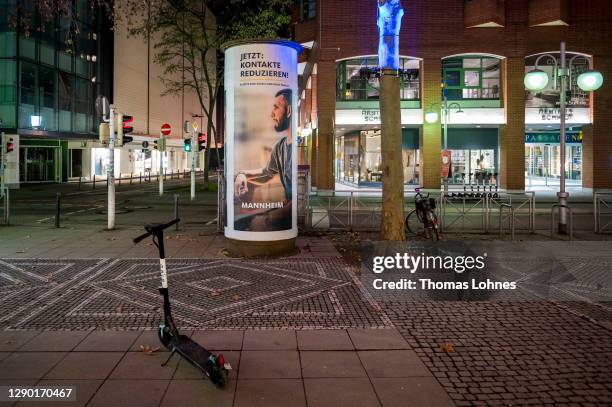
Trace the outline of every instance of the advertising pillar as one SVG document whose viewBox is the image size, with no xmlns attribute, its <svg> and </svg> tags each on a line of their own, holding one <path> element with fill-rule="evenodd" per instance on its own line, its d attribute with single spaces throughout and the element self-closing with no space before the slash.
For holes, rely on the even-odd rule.
<svg viewBox="0 0 612 407">
<path fill-rule="evenodd" d="M 288 40 L 233 41 L 224 45 L 225 55 L 225 72 L 226 158 L 225 168 L 226 184 L 226 207 L 227 221 L 225 233 L 229 251 L 240 256 L 267 256 L 285 253 L 294 249 L 297 235 L 297 108 L 298 86 L 297 57 L 301 50 L 301 46 Z"/>
</svg>

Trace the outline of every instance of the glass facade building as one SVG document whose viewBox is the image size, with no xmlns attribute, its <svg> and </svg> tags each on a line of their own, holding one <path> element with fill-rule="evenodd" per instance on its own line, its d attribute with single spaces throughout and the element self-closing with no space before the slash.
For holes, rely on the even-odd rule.
<svg viewBox="0 0 612 407">
<path fill-rule="evenodd" d="M 68 14 L 57 16 L 43 16 L 35 9 L 30 9 L 23 3 L 17 4 L 17 0 L 0 0 L 0 8 L 9 12 L 0 14 L 0 116 L 4 133 L 19 135 L 20 153 L 19 176 L 20 182 L 39 181 L 64 181 L 70 176 L 70 169 L 75 166 L 68 162 L 71 155 L 67 152 L 67 140 L 91 140 L 97 138 L 97 128 L 99 120 L 94 113 L 94 105 L 97 94 L 111 96 L 108 89 L 112 89 L 112 59 L 108 61 L 100 52 L 104 24 L 101 20 L 101 12 L 94 12 L 88 0 L 74 0 Z"/>
<path fill-rule="evenodd" d="M 94 119 L 94 94 L 98 73 L 97 23 L 93 20 L 88 0 L 76 0 L 69 15 L 46 20 L 38 12 L 15 8 L 15 0 L 0 0 L 0 7 L 6 10 L 16 10 L 14 14 L 4 13 L 0 18 L 0 90 L 0 110 L 5 128 L 27 129 L 54 132 L 89 134 L 95 133 L 97 124 Z"/>
</svg>

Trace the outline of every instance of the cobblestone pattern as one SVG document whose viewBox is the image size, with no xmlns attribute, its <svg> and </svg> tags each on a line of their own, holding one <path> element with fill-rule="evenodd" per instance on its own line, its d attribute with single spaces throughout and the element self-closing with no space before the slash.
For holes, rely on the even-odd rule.
<svg viewBox="0 0 612 407">
<path fill-rule="evenodd" d="M 290 262 L 189 259 L 168 259 L 168 277 L 173 316 L 179 326 L 185 328 L 241 329 L 248 328 L 291 328 L 312 329 L 365 327 L 380 328 L 390 324 L 378 307 L 362 288 L 360 282 L 340 258 L 294 259 Z M 9 310 L 1 314 L 0 319 L 7 329 L 151 329 L 157 326 L 161 317 L 161 297 L 157 290 L 160 282 L 158 259 L 77 260 L 5 259 L 0 261 L 0 309 Z"/>
<path fill-rule="evenodd" d="M 389 301 L 381 303 L 382 308 L 409 343 L 458 405 L 612 405 L 612 332 L 599 325 L 577 316 L 549 302 L 428 302 Z"/>
</svg>

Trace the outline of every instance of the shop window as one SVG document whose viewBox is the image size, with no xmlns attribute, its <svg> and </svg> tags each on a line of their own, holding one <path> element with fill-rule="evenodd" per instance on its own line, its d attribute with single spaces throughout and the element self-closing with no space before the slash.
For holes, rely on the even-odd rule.
<svg viewBox="0 0 612 407">
<path fill-rule="evenodd" d="M 300 11 L 300 20 L 304 20 L 311 19 L 316 17 L 316 10 L 317 4 L 316 0 L 301 0 L 299 1 Z"/>
<path fill-rule="evenodd" d="M 74 92 L 74 78 L 70 75 L 61 71 L 58 76 L 58 82 L 59 86 L 58 93 L 59 117 L 59 131 L 72 131 L 72 100 Z"/>
<path fill-rule="evenodd" d="M 90 114 L 89 104 L 90 86 L 88 81 L 83 79 L 76 79 L 75 103 L 74 126 L 74 132 L 85 133 L 88 129 L 88 121 Z"/>
<path fill-rule="evenodd" d="M 39 54 L 40 62 L 47 65 L 56 66 L 55 54 L 56 44 L 55 19 L 51 19 L 48 21 L 42 22 L 41 27 L 40 37 Z"/>
<path fill-rule="evenodd" d="M 15 6 L 15 0 L 0 0 L 0 9 L 5 10 L 0 15 L 0 57 L 14 57 L 16 53 L 16 36 L 14 30 L 10 24 L 10 12 L 5 12 L 9 10 L 14 10 Z"/>
<path fill-rule="evenodd" d="M 36 92 L 38 77 L 37 66 L 30 63 L 22 62 L 20 65 L 19 102 L 19 128 L 31 128 L 31 116 L 37 115 L 37 107 Z"/>
<path fill-rule="evenodd" d="M 12 60 L 4 60 L 0 59 L 0 119 L 2 119 L 2 127 L 7 127 L 12 128 L 16 127 L 16 97 L 17 93 L 16 74 L 16 61 Z"/>
<path fill-rule="evenodd" d="M 527 108 L 558 108 L 560 101 L 560 81 L 556 80 L 559 68 L 551 58 L 541 58 L 538 64 L 538 69 L 546 72 L 551 79 L 548 83 L 546 88 L 537 92 L 526 92 L 526 99 L 525 103 Z M 577 79 L 580 74 L 589 69 L 588 61 L 583 57 L 577 57 L 573 61 L 569 69 L 569 85 L 567 101 L 568 107 L 577 108 L 588 108 L 590 104 L 590 97 L 589 92 L 582 91 L 577 83 Z M 540 55 L 533 55 L 525 58 L 525 74 L 535 69 L 535 63 Z M 567 53 L 567 59 L 569 60 L 577 56 L 575 53 Z M 550 53 L 558 62 L 560 57 L 559 53 Z"/>
<path fill-rule="evenodd" d="M 58 52 L 58 64 L 60 69 L 64 71 L 71 72 L 73 71 L 72 59 L 75 47 L 74 31 L 72 28 L 72 21 L 67 18 L 62 18 L 60 21 L 59 37 Z"/>
<path fill-rule="evenodd" d="M 57 94 L 57 75 L 55 70 L 47 68 L 41 66 L 40 69 L 39 89 L 40 111 L 45 130 L 56 131 L 57 129 L 57 104 L 56 100 Z"/>
<path fill-rule="evenodd" d="M 443 94 L 449 100 L 472 99 L 501 99 L 500 72 L 500 60 L 496 58 L 484 57 L 467 57 L 465 58 L 451 58 L 443 60 L 443 81 L 444 87 Z"/>
<path fill-rule="evenodd" d="M 379 100 L 378 58 L 375 56 L 340 61 L 337 65 L 337 100 L 348 101 Z M 400 98 L 403 100 L 419 100 L 420 97 L 419 92 L 420 85 L 419 80 L 419 61 L 415 59 L 405 58 L 400 58 Z"/>
</svg>

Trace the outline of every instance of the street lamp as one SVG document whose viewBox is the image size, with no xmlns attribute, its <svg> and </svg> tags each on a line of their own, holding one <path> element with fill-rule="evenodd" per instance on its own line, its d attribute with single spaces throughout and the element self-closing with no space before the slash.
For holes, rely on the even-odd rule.
<svg viewBox="0 0 612 407">
<path fill-rule="evenodd" d="M 566 91 L 573 61 L 578 58 L 584 58 L 589 65 L 589 69 L 578 76 L 577 81 L 577 85 L 584 91 L 590 92 L 599 89 L 603 83 L 603 76 L 600 72 L 593 70 L 592 60 L 582 55 L 575 55 L 568 62 L 566 59 L 566 45 L 563 40 L 560 45 L 560 55 L 559 59 L 550 54 L 542 54 L 535 60 L 534 69 L 526 74 L 524 80 L 525 87 L 530 91 L 540 91 L 546 88 L 549 80 L 548 75 L 544 72 L 538 69 L 538 64 L 541 59 L 545 57 L 550 59 L 554 62 L 555 68 L 555 74 L 554 81 L 558 77 L 560 81 L 560 99 L 559 103 L 560 111 L 560 186 L 557 194 L 559 206 L 559 233 L 567 233 L 567 213 L 566 208 L 569 195 L 565 189 L 565 165 L 566 161 L 565 140 L 566 106 Z M 560 63 L 560 69 L 557 68 Z"/>
<path fill-rule="evenodd" d="M 448 146 L 448 124 L 450 119 L 451 109 L 458 109 L 454 112 L 460 115 L 464 113 L 459 103 L 455 102 L 448 103 L 446 96 L 444 96 L 442 106 L 441 108 L 444 119 L 443 134 L 443 150 L 447 150 Z M 433 108 L 436 103 L 431 103 L 431 104 L 428 110 L 425 114 L 425 121 L 430 124 L 435 124 L 438 120 L 438 114 Z M 448 188 L 447 178 L 444 181 L 444 190 L 446 191 Z"/>
</svg>

